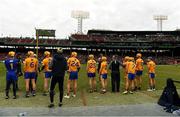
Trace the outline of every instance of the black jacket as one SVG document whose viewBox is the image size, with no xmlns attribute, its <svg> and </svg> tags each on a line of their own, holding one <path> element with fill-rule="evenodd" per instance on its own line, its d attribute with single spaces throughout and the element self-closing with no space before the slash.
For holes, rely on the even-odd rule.
<svg viewBox="0 0 180 117">
<path fill-rule="evenodd" d="M 51 67 L 52 71 L 52 75 L 58 77 L 64 77 L 65 73 L 65 72 L 67 69 L 67 62 L 64 56 L 62 55 L 64 54 L 55 54 L 52 61 L 51 65 L 53 65 Z"/>
<path fill-rule="evenodd" d="M 120 67 L 121 63 L 118 61 L 114 62 L 116 61 L 111 61 L 109 68 L 112 72 L 113 73 L 120 73 Z"/>
</svg>

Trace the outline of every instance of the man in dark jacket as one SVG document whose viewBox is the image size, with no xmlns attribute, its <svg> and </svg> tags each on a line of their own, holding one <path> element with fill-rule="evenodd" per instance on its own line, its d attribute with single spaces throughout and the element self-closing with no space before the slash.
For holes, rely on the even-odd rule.
<svg viewBox="0 0 180 117">
<path fill-rule="evenodd" d="M 111 80 L 112 88 L 112 92 L 119 92 L 120 84 L 120 68 L 119 70 L 121 63 L 117 60 L 117 56 L 115 55 L 113 55 L 112 60 L 110 64 L 109 68 L 111 71 Z"/>
<path fill-rule="evenodd" d="M 65 72 L 67 69 L 67 62 L 64 56 L 63 55 L 63 50 L 62 48 L 58 48 L 57 50 L 57 54 L 55 54 L 50 65 L 49 66 L 50 69 L 52 69 L 52 77 L 50 87 L 50 102 L 51 102 L 49 106 L 47 107 L 51 108 L 54 107 L 54 89 L 57 82 L 59 85 L 59 92 L 60 90 L 59 95 L 60 93 L 59 98 L 59 107 L 63 106 L 62 105 L 63 95 L 64 91 L 63 87 L 64 81 Z"/>
</svg>

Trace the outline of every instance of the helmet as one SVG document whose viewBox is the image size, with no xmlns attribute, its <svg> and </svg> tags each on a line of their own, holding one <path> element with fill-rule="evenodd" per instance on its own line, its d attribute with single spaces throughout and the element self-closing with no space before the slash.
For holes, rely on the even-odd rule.
<svg viewBox="0 0 180 117">
<path fill-rule="evenodd" d="M 37 54 L 34 54 L 34 57 L 37 58 Z"/>
<path fill-rule="evenodd" d="M 102 58 L 102 61 L 106 61 L 107 59 L 104 55 Z"/>
<path fill-rule="evenodd" d="M 57 51 L 57 53 L 63 53 L 63 49 L 62 48 L 58 48 Z"/>
<path fill-rule="evenodd" d="M 141 53 L 137 53 L 136 57 L 139 58 L 143 57 L 142 56 L 142 54 Z"/>
<path fill-rule="evenodd" d="M 153 60 L 153 58 L 151 57 L 146 58 L 150 61 L 151 60 Z"/>
<path fill-rule="evenodd" d="M 50 56 L 50 52 L 49 51 L 45 51 L 44 54 L 46 56 Z"/>
<path fill-rule="evenodd" d="M 77 53 L 76 52 L 72 52 L 71 55 L 73 57 L 77 57 Z"/>
<path fill-rule="evenodd" d="M 15 52 L 14 51 L 10 51 L 8 54 L 9 56 L 14 57 L 15 56 Z"/>
<path fill-rule="evenodd" d="M 89 57 L 90 59 L 94 59 L 94 55 L 92 54 L 90 54 Z"/>
<path fill-rule="evenodd" d="M 124 58 L 126 62 L 127 61 L 129 60 L 129 56 L 127 56 Z"/>
<path fill-rule="evenodd" d="M 129 57 L 129 61 L 134 61 L 134 57 Z"/>
<path fill-rule="evenodd" d="M 28 56 L 34 56 L 34 52 L 32 51 L 28 51 Z"/>
</svg>

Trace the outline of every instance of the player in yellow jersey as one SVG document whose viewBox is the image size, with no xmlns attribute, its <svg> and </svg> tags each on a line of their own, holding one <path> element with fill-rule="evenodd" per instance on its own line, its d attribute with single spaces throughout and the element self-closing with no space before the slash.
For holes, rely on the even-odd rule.
<svg viewBox="0 0 180 117">
<path fill-rule="evenodd" d="M 154 91 L 155 89 L 155 71 L 156 65 L 152 58 L 153 57 L 148 57 L 147 61 L 147 65 L 149 78 L 149 87 L 148 91 Z"/>
<path fill-rule="evenodd" d="M 135 71 L 136 66 L 135 63 L 135 62 L 133 57 L 129 57 L 129 61 L 127 65 L 128 80 L 128 84 L 129 93 L 132 94 L 133 94 L 134 86 Z M 127 90 L 123 92 L 123 94 L 127 94 L 128 92 Z"/>
<path fill-rule="evenodd" d="M 106 93 L 106 92 L 107 88 L 106 90 L 107 86 L 107 72 L 108 74 L 107 70 L 108 64 L 107 63 L 107 59 L 104 55 L 102 58 L 102 61 L 99 72 L 100 75 L 102 88 L 101 93 Z"/>
<path fill-rule="evenodd" d="M 87 75 L 89 79 L 89 84 L 90 88 L 89 92 L 92 93 L 93 91 L 97 91 L 96 86 L 96 78 L 95 80 L 96 74 L 96 61 L 94 59 L 94 55 L 90 54 L 92 55 L 89 55 L 89 60 L 88 60 L 86 69 L 87 71 Z"/>
<path fill-rule="evenodd" d="M 129 56 L 126 56 L 123 61 L 124 74 L 125 84 L 125 93 L 128 93 L 128 66 L 129 60 Z"/>
<path fill-rule="evenodd" d="M 26 86 L 26 97 L 27 97 L 31 96 L 29 94 L 29 83 L 31 79 L 32 84 L 33 92 L 32 90 L 32 95 L 34 96 L 36 95 L 35 91 L 36 89 L 36 85 L 35 80 L 36 74 L 38 70 L 38 61 L 35 57 L 34 59 L 34 52 L 30 51 L 28 53 L 29 57 L 25 59 L 24 64 L 24 73 L 25 71 L 24 75 Z"/>
<path fill-rule="evenodd" d="M 49 65 L 51 64 L 52 58 L 51 56 L 50 58 L 50 52 L 49 51 L 45 51 L 44 54 L 45 57 L 42 62 L 42 66 L 41 70 L 44 70 L 45 75 L 44 80 L 44 91 L 43 95 L 46 96 L 47 96 L 48 88 L 48 83 L 50 78 L 51 80 L 52 74 L 52 70 L 49 69 Z"/>
<path fill-rule="evenodd" d="M 77 84 L 78 74 L 80 67 L 80 62 L 77 58 L 77 53 L 76 52 L 72 52 L 71 55 L 71 56 L 67 61 L 68 67 L 69 69 L 68 70 L 69 74 L 69 78 L 67 84 L 67 95 L 63 97 L 68 98 L 70 98 L 70 90 L 71 82 L 73 82 L 73 86 L 74 94 L 71 96 L 76 97 Z"/>
<path fill-rule="evenodd" d="M 142 54 L 140 53 L 139 52 L 136 56 L 137 60 L 136 58 L 136 72 L 135 85 L 135 90 L 138 90 L 136 89 L 141 90 L 142 78 L 143 69 L 143 65 L 144 61 L 142 59 Z"/>
</svg>

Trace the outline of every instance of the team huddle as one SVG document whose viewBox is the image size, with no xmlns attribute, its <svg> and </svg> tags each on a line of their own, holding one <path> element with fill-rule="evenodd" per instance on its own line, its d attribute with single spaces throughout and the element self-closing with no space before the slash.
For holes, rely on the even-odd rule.
<svg viewBox="0 0 180 117">
<path fill-rule="evenodd" d="M 87 77 L 89 78 L 89 91 L 90 93 L 95 92 L 97 92 L 96 74 L 98 74 L 99 81 L 101 85 L 100 93 L 102 93 L 103 94 L 107 92 L 107 86 L 108 82 L 107 81 L 109 68 L 111 72 L 111 77 L 120 77 L 119 67 L 122 66 L 124 70 L 125 86 L 125 91 L 122 93 L 125 94 L 129 93 L 131 94 L 136 90 L 141 90 L 142 79 L 143 69 L 144 62 L 140 53 L 139 52 L 136 56 L 136 60 L 134 57 L 130 57 L 126 56 L 127 57 L 123 58 L 123 62 L 119 62 L 116 58 L 115 55 L 113 58 L 108 67 L 108 64 L 107 57 L 106 57 L 102 55 L 101 56 L 96 63 L 95 58 L 93 54 L 88 55 L 88 60 L 86 66 Z M 35 52 L 29 51 L 24 61 L 23 62 L 23 67 L 25 83 L 26 91 L 26 97 L 30 97 L 30 93 L 32 96 L 36 96 L 36 83 L 38 75 L 39 72 L 44 71 L 44 90 L 43 95 L 46 96 L 50 91 L 50 95 L 54 95 L 53 90 L 55 89 L 49 91 L 49 81 L 53 76 L 53 69 L 52 62 L 55 57 L 51 57 L 51 53 L 49 51 L 45 51 L 44 54 L 44 58 L 41 63 L 41 66 L 38 61 L 37 56 L 37 55 L 33 53 Z M 21 62 L 21 61 L 15 58 L 15 52 L 11 51 L 8 53 L 8 57 L 5 61 L 5 66 L 7 70 L 6 79 L 6 99 L 10 98 L 9 97 L 9 92 L 10 86 L 12 83 L 13 87 L 13 99 L 16 99 L 16 92 L 18 76 L 19 73 L 16 71 L 21 71 L 18 67 Z M 73 87 L 73 97 L 76 97 L 77 90 L 77 86 L 78 74 L 81 67 L 80 61 L 78 60 L 76 52 L 72 52 L 69 58 L 65 60 L 65 61 L 64 65 L 68 67 L 63 69 L 68 72 L 69 78 L 67 82 L 67 94 L 63 97 L 68 98 L 70 98 L 70 94 L 71 90 Z M 152 91 L 155 90 L 155 69 L 156 65 L 152 58 L 153 57 L 148 57 L 147 62 L 148 73 L 149 79 L 149 87 L 148 91 Z M 119 85 L 120 79 L 115 82 L 118 84 L 117 92 L 119 92 Z M 55 69 L 61 69 L 62 66 L 57 66 L 59 67 Z M 114 72 L 113 70 L 118 68 L 119 69 Z M 112 64 L 113 62 L 113 64 L 115 68 L 112 68 Z M 113 72 L 114 73 L 118 74 L 113 76 Z M 60 74 L 58 75 L 55 76 L 61 76 Z M 117 62 L 119 64 L 116 66 Z M 61 88 L 63 91 L 63 86 Z M 63 78 L 65 76 L 63 75 L 62 75 Z M 114 91 L 114 89 L 111 90 Z M 98 68 L 97 66 L 98 63 Z M 63 93 L 61 96 L 62 97 Z"/>
</svg>

